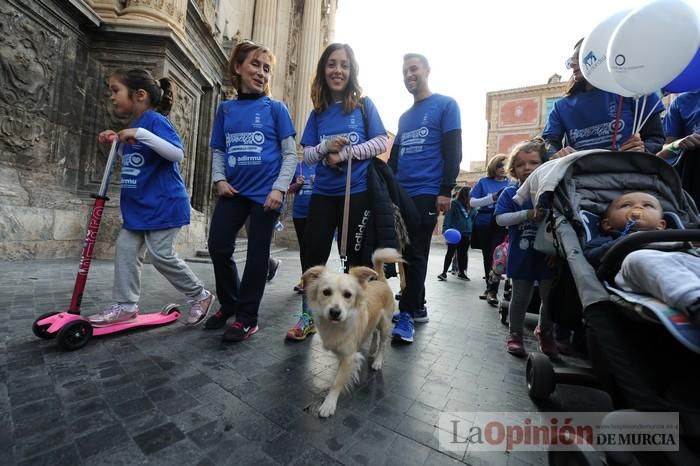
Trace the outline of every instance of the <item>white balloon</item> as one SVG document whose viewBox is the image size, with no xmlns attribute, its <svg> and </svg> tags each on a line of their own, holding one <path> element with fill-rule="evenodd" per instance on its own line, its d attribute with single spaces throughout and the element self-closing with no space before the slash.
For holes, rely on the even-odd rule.
<svg viewBox="0 0 700 466">
<path fill-rule="evenodd" d="M 616 82 L 621 86 L 639 95 L 651 93 L 670 83 L 689 64 L 700 45 L 700 21 L 695 10 L 683 0 L 656 0 L 629 13 L 621 22 L 612 35 L 607 52 L 607 60 L 608 66 Z"/>
<path fill-rule="evenodd" d="M 617 83 L 607 65 L 607 52 L 609 43 L 614 31 L 623 19 L 630 13 L 631 9 L 625 9 L 610 16 L 597 25 L 585 38 L 580 48 L 579 61 L 579 66 L 584 77 L 589 83 L 599 89 L 627 97 L 632 97 L 636 94 L 624 88 Z"/>
</svg>

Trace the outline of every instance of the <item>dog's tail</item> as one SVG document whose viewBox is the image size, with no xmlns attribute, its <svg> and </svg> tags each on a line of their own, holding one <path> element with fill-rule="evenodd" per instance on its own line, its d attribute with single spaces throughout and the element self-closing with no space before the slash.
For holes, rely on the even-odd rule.
<svg viewBox="0 0 700 466">
<path fill-rule="evenodd" d="M 401 263 L 405 262 L 400 253 L 396 249 L 390 248 L 381 248 L 376 250 L 375 250 L 372 256 L 372 262 L 374 269 L 378 275 L 378 279 L 385 282 L 387 281 L 384 271 L 384 263 Z"/>
</svg>

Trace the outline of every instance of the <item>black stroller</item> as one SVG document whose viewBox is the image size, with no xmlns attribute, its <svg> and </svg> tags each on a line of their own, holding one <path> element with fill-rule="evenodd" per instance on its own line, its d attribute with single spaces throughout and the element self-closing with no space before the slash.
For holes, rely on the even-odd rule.
<svg viewBox="0 0 700 466">
<path fill-rule="evenodd" d="M 677 454 L 651 457 L 651 464 L 700 464 L 700 345 L 693 349 L 693 343 L 672 337 L 673 323 L 659 318 L 645 296 L 630 302 L 635 297 L 609 286 L 627 253 L 644 247 L 665 248 L 689 247 L 687 241 L 700 241 L 700 217 L 692 199 L 682 190 L 680 180 L 674 169 L 661 159 L 649 154 L 596 151 L 585 151 L 544 165 L 533 174 L 546 167 L 549 171 L 539 176 L 540 187 L 528 186 L 528 191 L 537 192 L 537 205 L 553 210 L 549 220 L 554 232 L 552 250 L 565 260 L 575 284 L 587 339 L 591 368 L 554 367 L 549 358 L 540 353 L 530 353 L 526 369 L 528 392 L 534 400 L 544 400 L 554 392 L 557 383 L 592 386 L 604 389 L 610 394 L 616 409 L 630 409 L 638 411 L 679 411 L 681 447 Z M 644 191 L 652 193 L 660 200 L 668 222 L 677 229 L 632 234 L 617 244 L 605 255 L 599 270 L 594 270 L 583 255 L 582 246 L 596 235 L 598 217 L 602 215 L 610 202 L 625 191 Z M 557 463 L 564 457 L 566 464 L 601 464 L 600 456 L 580 451 L 564 456 L 550 453 L 550 461 Z M 607 453 L 605 464 L 643 464 L 649 461 L 649 456 Z M 690 328 L 691 338 L 700 337 L 700 330 Z M 571 309 L 558 309 L 567 313 Z M 682 320 L 680 312 L 675 315 Z"/>
</svg>

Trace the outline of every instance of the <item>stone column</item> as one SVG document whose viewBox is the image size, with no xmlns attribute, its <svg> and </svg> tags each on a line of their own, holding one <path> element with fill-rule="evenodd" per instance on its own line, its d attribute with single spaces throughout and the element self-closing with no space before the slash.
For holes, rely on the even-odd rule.
<svg viewBox="0 0 700 466">
<path fill-rule="evenodd" d="M 255 13 L 253 27 L 253 35 L 252 40 L 269 48 L 274 51 L 276 36 L 277 14 L 277 0 L 256 0 L 255 5 Z"/>
<path fill-rule="evenodd" d="M 294 124 L 298 132 L 298 136 L 300 140 L 309 113 L 313 107 L 310 97 L 310 90 L 311 82 L 314 76 L 316 65 L 320 55 L 320 49 L 322 37 L 321 24 L 322 0 L 306 0 L 303 13 L 301 33 L 301 39 L 299 45 L 299 50 L 295 98 Z"/>
<path fill-rule="evenodd" d="M 328 7 L 326 11 L 327 19 L 326 17 L 327 29 L 325 36 L 326 40 L 322 48 L 335 41 L 335 22 L 337 7 L 337 0 L 329 0 Z"/>
<path fill-rule="evenodd" d="M 126 20 L 144 21 L 154 23 L 158 23 L 170 26 L 179 35 L 184 38 L 185 34 L 184 28 L 187 12 L 188 0 L 127 0 L 125 8 L 121 11 L 120 18 Z"/>
</svg>

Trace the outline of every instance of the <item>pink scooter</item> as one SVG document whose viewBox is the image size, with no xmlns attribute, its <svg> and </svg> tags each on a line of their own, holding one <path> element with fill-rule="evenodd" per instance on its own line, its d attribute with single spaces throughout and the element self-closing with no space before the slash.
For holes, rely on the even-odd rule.
<svg viewBox="0 0 700 466">
<path fill-rule="evenodd" d="M 161 312 L 142 314 L 128 321 L 105 326 L 94 326 L 86 319 L 80 315 L 80 308 L 105 203 L 109 199 L 106 195 L 111 171 L 117 152 L 118 141 L 116 137 L 112 144 L 98 194 L 92 195 L 95 199 L 84 243 L 75 284 L 69 309 L 64 312 L 48 312 L 38 317 L 34 322 L 32 328 L 34 334 L 38 337 L 44 339 L 56 338 L 59 345 L 66 350 L 77 350 L 86 345 L 91 337 L 114 333 L 138 327 L 162 325 L 177 321 L 181 314 L 176 304 L 170 304 L 164 307 Z"/>
</svg>

